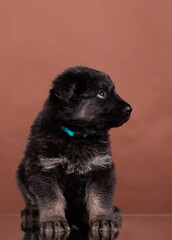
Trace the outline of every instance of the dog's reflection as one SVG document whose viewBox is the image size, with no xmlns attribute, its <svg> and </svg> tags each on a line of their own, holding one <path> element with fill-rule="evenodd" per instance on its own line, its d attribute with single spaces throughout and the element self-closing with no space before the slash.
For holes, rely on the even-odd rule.
<svg viewBox="0 0 172 240">
<path fill-rule="evenodd" d="M 104 231 L 100 232 L 94 231 L 85 231 L 83 232 L 81 231 L 74 230 L 70 232 L 60 232 L 56 233 L 54 232 L 50 234 L 49 232 L 48 234 L 44 232 L 43 234 L 37 231 L 38 232 L 32 232 L 30 231 L 25 233 L 23 240 L 112 240 L 116 239 L 115 232 L 111 231 Z"/>
</svg>

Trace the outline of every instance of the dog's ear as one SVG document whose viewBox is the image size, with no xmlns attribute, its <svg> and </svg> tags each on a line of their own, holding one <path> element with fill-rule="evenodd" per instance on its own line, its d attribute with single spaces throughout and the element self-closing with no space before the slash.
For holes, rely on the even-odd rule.
<svg viewBox="0 0 172 240">
<path fill-rule="evenodd" d="M 59 99 L 64 101 L 67 102 L 72 99 L 75 100 L 79 94 L 81 94 L 84 90 L 84 86 L 82 81 L 80 80 L 82 79 L 74 78 L 68 78 L 66 75 L 65 79 L 63 75 L 60 75 L 59 77 L 55 79 L 53 83 L 53 87 L 50 91 L 50 95 L 51 94 L 55 96 Z"/>
<path fill-rule="evenodd" d="M 53 87 L 50 91 L 51 94 L 56 96 L 59 99 L 65 101 L 69 101 L 69 99 L 73 96 L 75 89 L 75 87 L 76 83 L 72 81 L 70 83 L 68 80 L 68 82 L 63 79 L 58 78 L 54 81 L 53 86 Z"/>
</svg>

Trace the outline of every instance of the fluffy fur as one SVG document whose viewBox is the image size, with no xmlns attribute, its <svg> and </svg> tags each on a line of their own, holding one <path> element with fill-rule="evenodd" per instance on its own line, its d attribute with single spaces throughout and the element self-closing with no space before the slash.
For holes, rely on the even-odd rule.
<svg viewBox="0 0 172 240">
<path fill-rule="evenodd" d="M 121 223 L 121 214 L 118 208 L 113 206 L 113 198 L 115 186 L 115 171 L 113 163 L 108 132 L 110 128 L 120 126 L 128 120 L 132 109 L 129 104 L 119 97 L 109 76 L 102 72 L 85 67 L 77 67 L 68 69 L 54 80 L 52 88 L 43 109 L 39 114 L 32 126 L 31 131 L 26 148 L 24 157 L 18 169 L 17 174 L 18 185 L 22 193 L 26 203 L 26 209 L 22 210 L 23 228 L 29 228 L 32 226 L 25 222 L 30 221 L 32 215 L 38 215 L 39 220 L 38 226 L 42 232 L 63 231 L 67 231 L 74 225 L 80 228 L 89 225 L 92 230 L 98 231 L 101 229 L 106 230 L 110 229 L 115 230 L 117 236 Z M 77 133 L 74 137 L 71 137 L 59 127 L 62 125 Z M 88 135 L 84 139 L 82 134 Z"/>
</svg>

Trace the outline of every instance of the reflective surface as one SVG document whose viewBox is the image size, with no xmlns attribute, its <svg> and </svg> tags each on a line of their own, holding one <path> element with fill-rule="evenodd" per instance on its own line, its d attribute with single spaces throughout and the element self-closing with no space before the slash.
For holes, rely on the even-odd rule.
<svg viewBox="0 0 172 240">
<path fill-rule="evenodd" d="M 116 239 L 123 240 L 153 240 L 172 240 L 172 215 L 123 215 L 123 223 L 119 237 Z M 77 240 L 81 239 L 86 240 L 86 239 L 93 240 L 110 240 L 114 239 L 113 232 L 106 232 L 97 234 L 88 232 L 84 233 L 76 231 L 74 231 L 69 234 L 68 233 L 64 234 L 63 233 L 49 236 L 43 236 L 36 232 L 29 232 L 25 233 L 21 231 L 20 222 L 20 215 L 12 215 L 0 215 L 0 240 L 59 240 L 64 240 L 69 239 L 69 240 L 73 239 Z"/>
</svg>

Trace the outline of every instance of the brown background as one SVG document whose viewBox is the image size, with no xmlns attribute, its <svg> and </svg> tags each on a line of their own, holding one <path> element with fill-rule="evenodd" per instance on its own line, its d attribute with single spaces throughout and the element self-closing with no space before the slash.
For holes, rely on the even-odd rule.
<svg viewBox="0 0 172 240">
<path fill-rule="evenodd" d="M 172 127 L 171 123 L 172 117 L 171 97 L 172 77 L 171 61 L 172 51 L 172 0 L 87 0 L 50 0 L 31 0 L 27 1 L 19 0 L 0 0 L 0 16 L 1 42 L 0 46 L 1 108 L 0 140 L 1 154 L 0 177 L 0 213 L 18 213 L 24 205 L 23 200 L 16 186 L 15 177 L 15 171 L 23 155 L 23 152 L 32 123 L 47 96 L 52 80 L 59 73 L 69 66 L 84 65 L 101 70 L 108 73 L 116 84 L 117 92 L 130 103 L 134 109 L 131 120 L 121 128 L 111 130 L 112 147 L 117 174 L 116 204 L 120 206 L 124 213 L 172 213 L 172 145 Z"/>
</svg>

